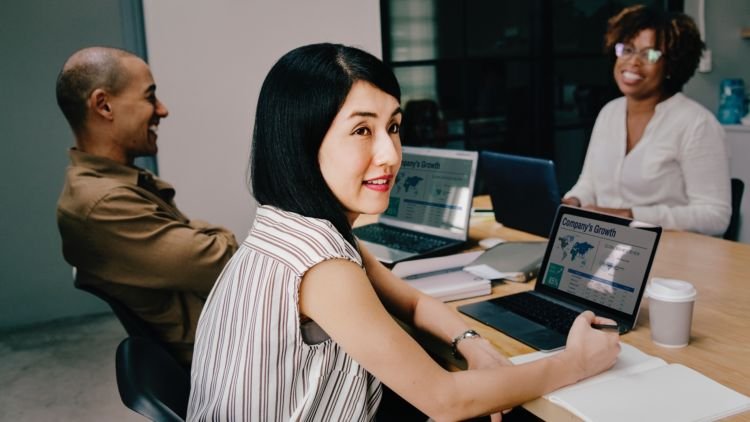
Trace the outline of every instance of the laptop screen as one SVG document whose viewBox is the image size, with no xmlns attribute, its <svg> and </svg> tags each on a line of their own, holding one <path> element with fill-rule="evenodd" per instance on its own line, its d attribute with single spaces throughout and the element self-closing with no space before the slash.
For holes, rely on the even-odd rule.
<svg viewBox="0 0 750 422">
<path fill-rule="evenodd" d="M 477 152 L 409 147 L 403 147 L 401 167 L 390 195 L 389 206 L 381 216 L 381 221 L 412 230 L 423 230 L 432 234 L 453 237 L 463 236 L 467 233 L 477 161 Z"/>
<path fill-rule="evenodd" d="M 616 217 L 563 206 L 559 208 L 538 280 L 538 288 L 545 291 L 554 290 L 575 298 L 604 307 L 616 314 L 632 315 L 636 313 L 660 236 L 661 228 Z"/>
<path fill-rule="evenodd" d="M 480 168 L 491 199 L 496 221 L 508 227 L 545 237 L 549 235 L 557 209 L 560 204 L 560 194 L 554 164 L 551 160 L 486 151 L 482 151 L 480 155 Z"/>
</svg>

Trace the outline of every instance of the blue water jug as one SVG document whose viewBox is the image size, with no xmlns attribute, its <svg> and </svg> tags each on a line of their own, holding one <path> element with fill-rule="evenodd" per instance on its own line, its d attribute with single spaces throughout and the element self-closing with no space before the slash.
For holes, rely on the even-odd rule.
<svg viewBox="0 0 750 422">
<path fill-rule="evenodd" d="M 739 124 L 741 119 L 747 112 L 747 106 L 745 100 L 745 89 L 743 79 L 734 78 L 736 79 L 725 79 L 721 81 L 720 90 L 719 109 L 717 115 L 718 120 L 723 124 Z"/>
</svg>

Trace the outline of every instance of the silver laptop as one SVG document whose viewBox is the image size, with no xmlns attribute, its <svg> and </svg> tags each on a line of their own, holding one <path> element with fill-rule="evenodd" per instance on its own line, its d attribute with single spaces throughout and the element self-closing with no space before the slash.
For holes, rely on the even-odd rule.
<svg viewBox="0 0 750 422">
<path fill-rule="evenodd" d="M 534 290 L 510 295 L 458 307 L 459 311 L 520 341 L 539 350 L 550 351 L 564 347 L 568 332 L 576 316 L 584 310 L 592 310 L 595 314 L 616 320 L 620 333 L 627 332 L 635 326 L 642 297 L 661 234 L 661 228 L 632 220 L 561 205 L 557 212 Z"/>
<path fill-rule="evenodd" d="M 358 240 L 383 263 L 390 264 L 409 259 L 449 252 L 458 249 L 465 244 L 468 238 L 469 221 L 479 153 L 472 151 L 438 149 L 404 146 L 402 152 L 402 164 L 391 193 L 388 208 L 379 217 L 377 223 L 357 227 L 353 231 Z"/>
</svg>

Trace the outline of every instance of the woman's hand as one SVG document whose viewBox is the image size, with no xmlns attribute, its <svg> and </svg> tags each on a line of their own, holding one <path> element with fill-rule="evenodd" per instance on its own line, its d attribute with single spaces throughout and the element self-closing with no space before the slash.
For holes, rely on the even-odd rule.
<svg viewBox="0 0 750 422">
<path fill-rule="evenodd" d="M 576 207 L 580 207 L 582 205 L 581 204 L 580 200 L 576 197 L 569 197 L 567 198 L 563 198 L 561 199 L 561 203 L 567 205 Z"/>
<path fill-rule="evenodd" d="M 609 332 L 592 328 L 590 324 L 617 324 L 612 320 L 596 316 L 590 311 L 586 311 L 577 317 L 569 333 L 565 350 L 561 353 L 567 356 L 573 366 L 579 370 L 579 381 L 604 371 L 615 364 L 620 350 L 619 337 L 618 332 Z"/>
<path fill-rule="evenodd" d="M 611 208 L 601 207 L 594 205 L 588 205 L 582 206 L 581 201 L 576 197 L 569 197 L 561 199 L 561 203 L 569 206 L 580 207 L 597 212 L 609 214 L 627 218 L 629 219 L 633 219 L 632 209 Z"/>
<path fill-rule="evenodd" d="M 632 209 L 608 208 L 604 207 L 600 207 L 592 205 L 587 205 L 582 208 L 598 212 L 603 213 L 624 217 L 629 219 L 633 219 Z"/>
</svg>

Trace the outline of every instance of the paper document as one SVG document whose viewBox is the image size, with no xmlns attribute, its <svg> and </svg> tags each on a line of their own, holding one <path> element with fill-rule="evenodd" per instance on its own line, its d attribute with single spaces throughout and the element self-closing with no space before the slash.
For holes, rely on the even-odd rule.
<svg viewBox="0 0 750 422">
<path fill-rule="evenodd" d="M 616 364 L 608 371 L 575 384 L 554 391 L 544 396 L 548 400 L 568 410 L 585 421 L 711 421 L 750 410 L 750 398 L 722 385 L 698 372 L 679 364 L 669 364 L 662 359 L 649 355 L 630 345 L 621 342 L 621 350 Z M 550 356 L 557 352 L 549 353 L 536 352 L 530 354 L 511 357 L 511 361 L 517 365 Z"/>
<path fill-rule="evenodd" d="M 407 261 L 396 264 L 392 270 L 394 274 L 400 277 L 414 287 L 423 292 L 444 301 L 455 300 L 489 294 L 491 290 L 491 282 L 487 279 L 475 275 L 462 270 L 464 266 L 477 258 L 483 251 L 460 253 L 446 256 Z"/>
</svg>

